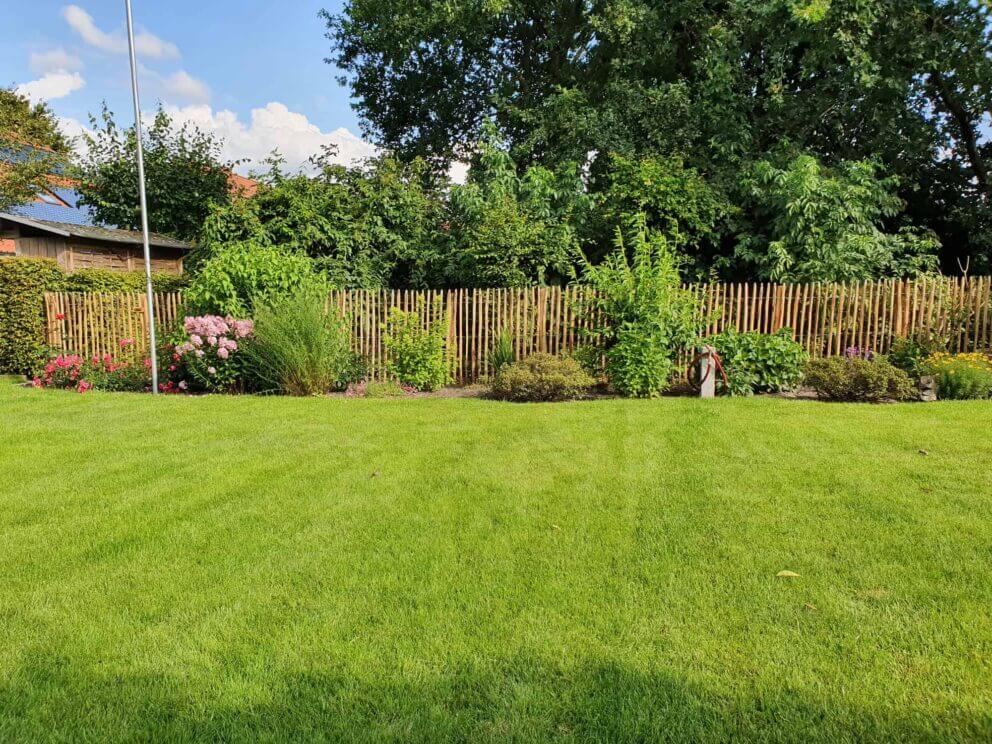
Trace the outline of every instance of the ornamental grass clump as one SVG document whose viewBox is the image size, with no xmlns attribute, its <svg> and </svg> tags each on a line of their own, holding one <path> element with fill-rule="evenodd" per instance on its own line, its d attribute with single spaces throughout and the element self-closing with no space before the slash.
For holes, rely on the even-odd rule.
<svg viewBox="0 0 992 744">
<path fill-rule="evenodd" d="M 252 336 L 254 325 L 251 320 L 239 320 L 229 316 L 206 315 L 185 317 L 179 341 L 174 345 L 169 373 L 173 376 L 181 377 L 182 389 L 192 388 L 208 392 L 228 392 L 240 386 L 244 375 L 244 356 L 241 352 L 243 343 Z"/>
<path fill-rule="evenodd" d="M 934 376 L 936 382 L 938 397 L 942 399 L 982 399 L 992 397 L 992 358 L 982 353 L 963 353 L 955 355 L 939 352 L 928 357 L 921 366 L 923 373 Z"/>
<path fill-rule="evenodd" d="M 596 383 L 595 379 L 584 370 L 579 362 L 568 356 L 558 357 L 543 352 L 503 367 L 493 379 L 490 392 L 491 397 L 501 400 L 524 402 L 557 401 L 577 399 L 585 396 Z"/>
<path fill-rule="evenodd" d="M 907 373 L 878 358 L 870 361 L 860 356 L 840 356 L 814 360 L 807 365 L 805 379 L 807 384 L 815 390 L 821 399 L 837 401 L 860 402 L 877 402 L 887 400 L 901 401 L 916 398 L 918 393 Z"/>
<path fill-rule="evenodd" d="M 257 309 L 252 339 L 246 350 L 246 366 L 254 386 L 260 391 L 302 396 L 321 395 L 331 391 L 341 391 L 364 377 L 365 367 L 363 360 L 351 350 L 351 335 L 347 322 L 336 310 L 328 308 L 324 296 L 311 293 L 287 297 Z"/>
</svg>

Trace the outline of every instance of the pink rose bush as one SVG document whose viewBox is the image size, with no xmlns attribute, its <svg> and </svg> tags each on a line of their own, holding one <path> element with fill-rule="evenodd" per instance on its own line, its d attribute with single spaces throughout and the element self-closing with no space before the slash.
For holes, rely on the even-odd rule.
<svg viewBox="0 0 992 744">
<path fill-rule="evenodd" d="M 253 321 L 241 320 L 228 316 L 205 315 L 188 317 L 184 319 L 182 336 L 171 350 L 172 363 L 169 368 L 169 381 L 177 390 L 184 391 L 191 388 L 212 392 L 226 392 L 238 387 L 243 371 L 242 357 L 238 353 L 240 344 L 253 335 Z"/>
<path fill-rule="evenodd" d="M 60 355 L 50 360 L 32 382 L 36 388 L 73 389 L 80 393 L 85 393 L 92 389 L 110 391 L 137 391 L 148 390 L 151 386 L 150 361 L 145 359 L 143 364 L 132 360 L 116 359 L 108 353 L 102 357 L 93 357 L 87 360 L 78 355 Z"/>
</svg>

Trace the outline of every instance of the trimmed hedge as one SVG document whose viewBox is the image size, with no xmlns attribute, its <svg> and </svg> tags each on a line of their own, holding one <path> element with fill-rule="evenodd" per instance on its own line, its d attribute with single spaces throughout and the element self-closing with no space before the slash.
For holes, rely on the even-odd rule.
<svg viewBox="0 0 992 744">
<path fill-rule="evenodd" d="M 2 258 L 0 262 L 0 373 L 31 374 L 47 356 L 44 331 L 44 293 L 49 291 L 94 292 L 139 292 L 145 290 L 144 272 L 114 272 L 103 269 L 86 269 L 68 275 L 54 260 L 33 258 Z M 186 277 L 168 274 L 154 274 L 153 287 L 156 292 L 180 291 L 187 283 Z"/>
<path fill-rule="evenodd" d="M 112 293 L 145 291 L 145 275 L 143 271 L 125 272 L 118 272 L 105 269 L 94 268 L 80 270 L 66 276 L 61 291 L 72 292 L 95 292 Z M 187 276 L 170 274 L 152 274 L 153 291 L 158 292 L 174 292 L 181 291 L 189 285 Z"/>
<path fill-rule="evenodd" d="M 44 305 L 43 296 L 46 291 L 60 291 L 66 275 L 54 260 L 8 258 L 0 260 L 0 372 L 25 374 L 33 371 L 44 356 Z"/>
</svg>

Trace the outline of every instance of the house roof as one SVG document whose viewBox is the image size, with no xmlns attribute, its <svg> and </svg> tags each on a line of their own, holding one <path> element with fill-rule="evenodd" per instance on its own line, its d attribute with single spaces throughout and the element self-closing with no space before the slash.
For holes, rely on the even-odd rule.
<svg viewBox="0 0 992 744">
<path fill-rule="evenodd" d="M 143 240 L 141 232 L 89 225 L 81 225 L 42 219 L 36 219 L 14 214 L 0 213 L 0 219 L 6 220 L 52 234 L 64 237 L 74 237 L 142 246 Z M 192 248 L 192 244 L 162 235 L 151 232 L 149 242 L 151 246 L 188 250 Z"/>
<path fill-rule="evenodd" d="M 41 192 L 34 201 L 14 206 L 10 210 L 10 214 L 34 220 L 41 220 L 81 226 L 96 226 L 97 222 L 90 208 L 78 204 L 79 195 L 73 188 L 61 186 L 51 186 Z"/>
<path fill-rule="evenodd" d="M 255 195 L 259 187 L 259 182 L 251 178 L 245 177 L 233 172 L 228 172 L 228 186 L 232 195 L 249 198 Z"/>
</svg>

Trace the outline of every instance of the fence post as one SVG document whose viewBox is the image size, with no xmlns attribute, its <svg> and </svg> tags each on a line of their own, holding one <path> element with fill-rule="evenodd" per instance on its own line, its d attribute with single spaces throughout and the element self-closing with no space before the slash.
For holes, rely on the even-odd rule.
<svg viewBox="0 0 992 744">
<path fill-rule="evenodd" d="M 698 369 L 700 384 L 699 398 L 714 398 L 716 393 L 715 383 L 717 371 L 715 357 L 715 348 L 710 345 L 702 346 L 699 354 Z"/>
</svg>

